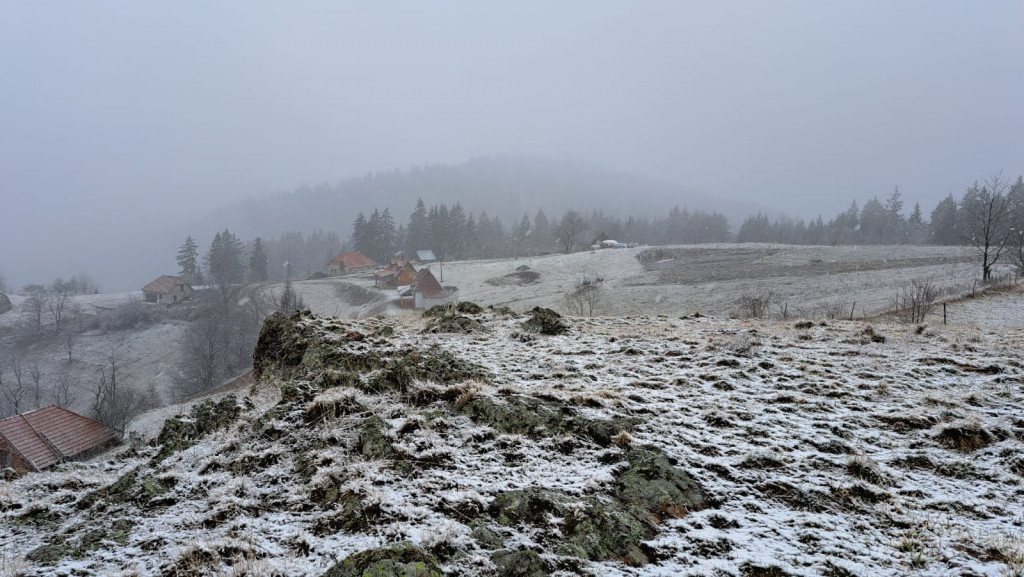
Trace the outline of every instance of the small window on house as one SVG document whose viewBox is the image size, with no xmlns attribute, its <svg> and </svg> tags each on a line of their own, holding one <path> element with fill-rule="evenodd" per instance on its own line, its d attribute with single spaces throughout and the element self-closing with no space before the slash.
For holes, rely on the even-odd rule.
<svg viewBox="0 0 1024 577">
<path fill-rule="evenodd" d="M 4 449 L 0 449 L 0 469 L 12 467 L 11 451 Z"/>
</svg>

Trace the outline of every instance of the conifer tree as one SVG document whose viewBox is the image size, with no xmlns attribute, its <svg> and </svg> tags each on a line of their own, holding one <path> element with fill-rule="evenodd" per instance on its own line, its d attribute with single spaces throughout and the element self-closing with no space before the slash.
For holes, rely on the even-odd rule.
<svg viewBox="0 0 1024 577">
<path fill-rule="evenodd" d="M 268 266 L 267 257 L 261 237 L 258 237 L 254 240 L 249 262 L 250 278 L 251 282 L 263 282 L 267 280 L 268 276 Z"/>
<path fill-rule="evenodd" d="M 192 237 L 188 236 L 186 240 L 179 250 L 177 256 L 177 263 L 179 267 L 179 275 L 187 282 L 191 284 L 198 284 L 200 281 L 198 262 L 198 247 Z"/>
<path fill-rule="evenodd" d="M 219 286 L 241 283 L 244 277 L 244 268 L 242 262 L 243 245 L 236 236 L 227 229 L 216 234 L 211 244 L 210 250 L 206 256 L 206 263 L 212 281 Z"/>
<path fill-rule="evenodd" d="M 423 199 L 419 198 L 411 215 L 406 229 L 405 248 L 408 257 L 414 256 L 416 251 L 426 249 L 429 235 L 429 225 L 427 212 Z"/>
</svg>

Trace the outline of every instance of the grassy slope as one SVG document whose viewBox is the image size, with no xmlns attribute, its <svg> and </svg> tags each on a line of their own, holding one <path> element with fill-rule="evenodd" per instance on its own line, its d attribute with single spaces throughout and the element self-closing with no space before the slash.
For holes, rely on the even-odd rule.
<svg viewBox="0 0 1024 577">
<path fill-rule="evenodd" d="M 56 540 L 66 544 L 57 566 L 107 573 L 125 569 L 146 574 L 188 565 L 214 571 L 320 575 L 336 561 L 365 549 L 406 541 L 423 547 L 440 568 L 453 574 L 490 574 L 503 567 L 502 551 L 533 549 L 548 572 L 596 574 L 756 574 L 758 568 L 790 575 L 996 574 L 1020 569 L 1024 460 L 1024 369 L 1017 356 L 1024 334 L 1019 328 L 984 330 L 964 326 L 923 328 L 843 321 L 797 329 L 792 323 L 638 317 L 574 320 L 565 336 L 524 336 L 521 320 L 483 315 L 487 331 L 470 334 L 422 334 L 423 320 L 301 321 L 324 348 L 303 358 L 300 372 L 284 381 L 266 374 L 239 420 L 206 435 L 194 446 L 159 455 L 154 447 L 134 457 L 67 468 L 7 483 L 1 495 L 5 527 L 0 545 L 11 563 L 26 563 L 18 556 Z M 579 517 L 616 494 L 630 448 L 649 444 L 663 451 L 704 488 L 712 506 L 696 511 L 665 508 L 645 546 L 646 564 L 632 566 L 611 555 L 582 560 L 567 547 Z M 610 446 L 573 430 L 508 430 L 464 410 L 475 402 L 511 403 L 519 397 L 564 405 L 575 420 L 636 419 L 631 432 Z M 324 369 L 346 365 L 364 371 L 360 382 L 373 383 L 401 351 L 435 348 L 486 368 L 489 378 L 440 384 L 441 376 L 408 382 L 403 392 L 345 386 L 347 376 Z M 567 500 L 537 518 L 502 518 L 494 504 L 525 487 L 555 491 Z M 107 531 L 92 549 L 79 547 L 83 537 L 118 520 L 131 524 L 124 534 Z M 128 489 L 123 483 L 93 501 L 83 496 L 138 468 Z M 342 353 L 385 357 L 383 364 L 360 365 Z M 54 569 L 33 565 L 27 573 L 46 574 Z M 379 336 L 353 341 L 350 332 Z"/>
</svg>

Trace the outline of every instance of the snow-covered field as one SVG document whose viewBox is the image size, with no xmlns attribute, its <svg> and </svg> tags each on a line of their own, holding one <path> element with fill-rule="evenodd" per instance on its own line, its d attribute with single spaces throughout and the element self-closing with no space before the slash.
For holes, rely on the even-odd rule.
<svg viewBox="0 0 1024 577">
<path fill-rule="evenodd" d="M 564 295 L 583 279 L 602 279 L 602 295 L 595 312 L 596 316 L 665 315 L 676 317 L 697 312 L 715 317 L 745 316 L 738 302 L 743 296 L 774 296 L 768 314 L 772 317 L 813 318 L 845 317 L 870 318 L 890 311 L 899 290 L 914 280 L 929 281 L 942 292 L 941 299 L 948 300 L 979 291 L 980 268 L 971 249 L 960 247 L 898 246 L 844 246 L 828 247 L 751 244 L 726 244 L 662 247 L 672 258 L 642 266 L 638 255 L 661 248 L 641 248 L 601 250 L 563 255 L 484 261 L 463 261 L 428 265 L 438 278 L 443 270 L 443 284 L 459 287 L 458 299 L 524 312 L 538 305 L 563 312 Z M 371 275 L 356 275 L 294 284 L 313 313 L 351 318 L 384 312 L 398 314 L 394 291 L 381 291 L 383 299 L 392 303 L 385 309 L 380 304 L 351 306 L 336 294 L 340 283 L 375 290 Z M 971 308 L 951 303 L 948 312 L 951 322 L 970 323 L 978 321 Z M 516 277 L 519 268 L 526 267 L 533 279 Z"/>
<path fill-rule="evenodd" d="M 405 317 L 348 321 L 305 317 L 290 332 L 262 352 L 263 382 L 239 402 L 240 416 L 176 449 L 138 448 L 139 452 L 10 481 L 0 491 L 2 561 L 26 574 L 179 574 L 322 575 L 335 563 L 369 548 L 384 556 L 399 543 L 411 543 L 424 563 L 451 575 L 512 575 L 526 566 L 548 575 L 1020 575 L 1024 568 L 1024 370 L 1019 356 L 1024 336 L 1021 326 L 913 325 L 843 321 L 804 323 L 706 318 L 625 317 L 568 320 L 569 333 L 552 337 L 527 332 L 521 319 L 488 313 L 474 317 L 484 328 L 468 334 L 423 333 L 428 320 Z M 624 483 L 638 450 L 661 455 L 694 479 L 705 497 L 700 506 L 682 507 L 666 499 L 654 514 L 630 509 Z M 1018 294 L 973 300 L 978 318 L 1000 316 L 984 305 L 1002 306 Z M 593 433 L 595 424 L 622 428 L 612 439 Z M 604 533 L 640 539 L 607 545 Z M 437 372 L 407 369 L 412 358 Z M 345 366 L 360 373 L 359 381 L 347 381 Z M 402 373 L 414 378 L 390 389 Z M 622 520 L 646 518 L 640 529 Z M 555 422 L 529 419 L 557 414 Z M 289 351 L 285 341 L 309 348 Z M 457 372 L 485 369 L 471 378 Z M 189 437 L 168 435 L 173 444 Z"/>
<path fill-rule="evenodd" d="M 785 247 L 773 245 L 674 247 L 642 266 L 635 248 L 521 259 L 444 263 L 444 284 L 459 286 L 458 299 L 525 312 L 538 305 L 562 310 L 563 295 L 582 279 L 602 279 L 603 296 L 595 318 L 570 320 L 566 336 L 533 335 L 522 327 L 523 319 L 488 313 L 478 317 L 485 329 L 471 334 L 422 332 L 428 320 L 395 305 L 393 292 L 377 291 L 369 274 L 293 283 L 313 313 L 353 320 L 308 319 L 301 322 L 340 357 L 303 356 L 304 372 L 282 380 L 268 374 L 253 391 L 237 390 L 242 414 L 220 429 L 195 434 L 199 444 L 165 452 L 151 446 L 0 483 L 0 575 L 147 574 L 317 575 L 359 551 L 410 543 L 446 575 L 511 575 L 511 566 L 564 575 L 1024 575 L 1024 367 L 1024 299 L 1018 286 L 980 292 L 976 262 L 965 249 L 934 247 Z M 123 351 L 130 380 L 163 392 L 170 386 L 171 350 L 187 322 L 169 318 L 140 330 L 82 332 L 70 364 L 56 340 L 32 346 L 46 373 L 72 370 L 86 382 L 111 351 Z M 582 541 L 581 531 L 623 529 L 593 511 L 630 505 L 622 492 L 637 448 L 649 445 L 694 479 L 706 497 L 703 507 L 681 507 L 666 501 L 636 530 L 642 539 L 620 551 Z M 402 392 L 349 387 L 329 359 L 377 358 L 354 368 L 365 385 L 407 360 L 411 350 L 430 358 L 446 353 L 438 371 L 462 361 L 483 368 L 487 376 L 453 378 L 418 372 Z M 912 279 L 928 279 L 945 292 L 948 326 L 937 306 L 923 324 L 892 323 L 887 316 L 894 293 Z M 551 421 L 519 428 L 490 421 L 477 405 L 559 414 L 576 428 L 551 430 Z M 133 432 L 152 440 L 167 418 L 186 422 L 198 401 L 154 410 L 134 422 Z M 740 297 L 770 293 L 776 298 L 768 320 L 738 320 Z M 108 309 L 130 303 L 138 294 L 76 296 L 83 306 Z M 622 425 L 614 441 L 585 432 L 593 423 Z M 282 284 L 248 288 L 247 296 L 273 301 Z M 855 305 L 856 320 L 832 320 L 828 311 Z M 528 515 L 505 509 L 523 494 Z M 0 331 L 19 320 L 15 312 L 0 316 Z M 325 407 L 335 407 L 332 417 L 310 419 Z"/>
</svg>

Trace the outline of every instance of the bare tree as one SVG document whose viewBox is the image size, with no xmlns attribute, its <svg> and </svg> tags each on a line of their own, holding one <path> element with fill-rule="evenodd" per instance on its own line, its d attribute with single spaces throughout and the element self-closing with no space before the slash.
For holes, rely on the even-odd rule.
<svg viewBox="0 0 1024 577">
<path fill-rule="evenodd" d="M 71 289 L 70 284 L 59 278 L 56 278 L 47 289 L 46 301 L 46 306 L 49 313 L 54 322 L 54 327 L 55 333 L 60 333 L 62 327 L 62 323 L 71 293 Z"/>
<path fill-rule="evenodd" d="M 573 289 L 565 293 L 563 305 L 566 312 L 571 315 L 576 316 L 593 316 L 603 299 L 603 282 L 586 280 L 576 284 Z"/>
<path fill-rule="evenodd" d="M 186 398 L 209 389 L 217 384 L 224 372 L 223 368 L 226 363 L 224 358 L 226 353 L 222 345 L 224 328 L 220 322 L 211 315 L 203 315 L 189 325 L 181 341 L 181 359 L 178 370 L 174 376 L 175 385 L 179 397 Z"/>
<path fill-rule="evenodd" d="M 1024 176 L 1018 176 L 1017 181 L 1011 186 L 1008 194 L 1014 215 L 1012 225 L 1010 229 L 1010 238 L 1009 242 L 1012 249 L 1012 253 L 1011 257 L 1018 271 L 1018 277 L 1024 275 Z"/>
<path fill-rule="evenodd" d="M 26 296 L 23 306 L 25 312 L 29 313 L 31 325 L 35 332 L 41 332 L 44 315 L 47 309 L 46 301 L 47 297 L 47 289 L 43 285 L 31 284 L 23 287 L 22 291 Z"/>
<path fill-rule="evenodd" d="M 39 366 L 37 361 L 33 360 L 28 363 L 28 369 L 30 378 L 33 386 L 32 390 L 34 402 L 34 408 L 40 408 L 42 401 L 42 378 L 43 374 Z"/>
<path fill-rule="evenodd" d="M 575 211 L 567 211 L 563 216 L 557 227 L 557 233 L 563 249 L 566 254 L 571 253 L 580 235 L 584 231 L 585 225 L 584 221 L 581 215 Z"/>
<path fill-rule="evenodd" d="M 77 339 L 77 335 L 71 326 L 66 326 L 63 330 L 61 336 L 61 344 L 64 350 L 67 354 L 67 359 L 69 363 L 73 360 L 73 352 Z"/>
<path fill-rule="evenodd" d="M 750 318 L 762 318 L 769 314 L 771 305 L 777 300 L 775 293 L 769 290 L 753 294 L 748 293 L 741 296 L 737 301 L 737 305 L 741 310 L 743 314 Z"/>
<path fill-rule="evenodd" d="M 989 177 L 980 189 L 976 183 L 968 189 L 961 200 L 962 232 L 965 241 L 975 248 L 981 257 L 982 261 L 983 282 L 990 282 L 992 266 L 998 261 L 1007 246 L 1013 231 L 1014 205 L 1011 195 L 1007 194 L 1008 184 L 1001 172 Z"/>
<path fill-rule="evenodd" d="M 61 373 L 57 375 L 53 385 L 52 395 L 52 399 L 54 403 L 63 408 L 68 408 L 75 399 L 71 392 L 75 386 L 75 382 L 71 376 L 67 373 Z"/>
<path fill-rule="evenodd" d="M 4 374 L 6 366 L 5 361 L 5 354 L 4 349 L 0 346 L 0 394 L 5 396 L 0 397 L 0 418 L 7 416 L 6 413 L 6 397 L 3 391 L 7 391 L 4 385 Z"/>
<path fill-rule="evenodd" d="M 67 309 L 67 318 L 65 324 L 66 327 L 76 332 L 80 332 L 83 330 L 82 325 L 85 312 L 81 303 L 71 301 Z"/>
<path fill-rule="evenodd" d="M 141 406 L 140 398 L 135 389 L 121 382 L 119 378 L 126 352 L 121 350 L 114 350 L 106 357 L 104 365 L 101 369 L 100 380 L 95 389 L 92 409 L 94 418 L 105 425 L 123 435 L 131 421 L 139 413 Z"/>
<path fill-rule="evenodd" d="M 29 393 L 23 379 L 24 369 L 18 356 L 12 356 L 8 363 L 14 378 L 13 382 L 9 380 L 3 387 L 2 393 L 6 404 L 11 414 L 19 414 L 23 407 L 25 396 Z"/>
<path fill-rule="evenodd" d="M 98 291 L 98 286 L 92 277 L 86 273 L 84 272 L 72 277 L 67 282 L 67 287 L 71 294 L 92 294 Z"/>
</svg>

